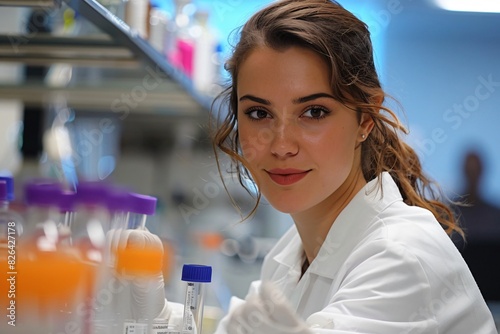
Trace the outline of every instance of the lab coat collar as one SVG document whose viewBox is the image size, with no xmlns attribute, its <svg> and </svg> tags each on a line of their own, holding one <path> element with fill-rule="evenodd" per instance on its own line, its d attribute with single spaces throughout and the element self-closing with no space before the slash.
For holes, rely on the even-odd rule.
<svg viewBox="0 0 500 334">
<path fill-rule="evenodd" d="M 380 176 L 369 182 L 361 189 L 335 220 L 317 256 L 308 269 L 309 273 L 333 279 L 342 265 L 353 249 L 370 228 L 372 223 L 378 214 L 391 204 L 397 201 L 402 201 L 402 197 L 396 184 L 388 172 L 383 172 Z M 298 232 L 294 225 L 283 238 L 290 240 L 286 247 L 273 258 L 278 263 L 292 269 L 300 267 L 303 260 L 304 252 Z"/>
</svg>

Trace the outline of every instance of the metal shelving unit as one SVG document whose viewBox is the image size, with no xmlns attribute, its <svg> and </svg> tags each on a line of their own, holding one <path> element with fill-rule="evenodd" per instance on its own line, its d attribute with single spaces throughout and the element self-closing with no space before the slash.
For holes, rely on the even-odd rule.
<svg viewBox="0 0 500 334">
<path fill-rule="evenodd" d="M 17 86 L 9 85 L 0 85 L 0 96 L 20 98 L 26 103 L 31 104 L 41 103 L 56 92 L 66 95 L 69 106 L 85 108 L 91 110 L 108 109 L 118 95 L 129 93 L 143 81 L 147 69 L 165 77 L 154 90 L 148 91 L 148 97 L 136 112 L 148 112 L 182 116 L 187 115 L 206 114 L 211 104 L 211 98 L 197 93 L 193 88 L 191 81 L 169 63 L 164 56 L 117 17 L 95 0 L 0 0 L 0 6 L 29 6 L 37 8 L 68 6 L 100 30 L 103 34 L 96 36 L 58 36 L 39 33 L 29 36 L 0 35 L 0 62 L 11 62 L 29 65 L 47 65 L 65 63 L 75 66 L 112 68 L 117 72 L 123 71 L 127 73 L 126 83 L 121 79 L 112 78 L 92 87 L 77 84 L 70 87 L 49 87 L 42 84 L 35 85 L 25 84 Z"/>
</svg>

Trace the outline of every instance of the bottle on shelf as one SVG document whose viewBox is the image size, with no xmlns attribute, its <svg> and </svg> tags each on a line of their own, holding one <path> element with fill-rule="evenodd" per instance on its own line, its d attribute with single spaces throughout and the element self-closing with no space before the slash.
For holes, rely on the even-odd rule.
<svg viewBox="0 0 500 334">
<path fill-rule="evenodd" d="M 160 52 L 163 52 L 166 47 L 165 43 L 167 28 L 167 26 L 170 20 L 168 13 L 166 11 L 162 10 L 156 5 L 152 5 L 150 13 L 149 22 L 149 42 L 154 48 Z"/>
<path fill-rule="evenodd" d="M 190 78 L 192 73 L 193 47 L 193 41 L 190 35 L 189 29 L 192 23 L 192 15 L 196 7 L 191 2 L 191 0 L 175 0 L 175 15 L 173 20 L 173 24 L 168 25 L 167 40 L 167 46 L 166 50 L 167 58 L 172 64 L 176 68 Z"/>
<path fill-rule="evenodd" d="M 194 29 L 194 49 L 192 74 L 193 84 L 196 91 L 206 95 L 213 91 L 213 85 L 216 83 L 218 67 L 216 63 L 217 48 L 218 42 L 216 35 L 209 27 L 208 23 L 209 15 L 208 11 L 200 10 L 195 13 L 195 20 L 197 23 L 197 29 Z"/>
<path fill-rule="evenodd" d="M 149 4 L 149 0 L 129 0 L 126 2 L 125 15 L 125 22 L 127 23 L 131 30 L 135 32 L 144 39 L 148 39 L 148 34 Z"/>
</svg>

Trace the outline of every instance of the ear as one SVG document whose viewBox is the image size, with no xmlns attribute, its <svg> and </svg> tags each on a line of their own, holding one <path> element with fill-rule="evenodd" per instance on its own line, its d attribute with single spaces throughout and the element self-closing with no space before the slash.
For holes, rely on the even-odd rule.
<svg viewBox="0 0 500 334">
<path fill-rule="evenodd" d="M 368 137 L 374 126 L 374 121 L 370 114 L 366 113 L 362 113 L 360 122 L 359 127 L 359 131 L 358 129 L 360 141 L 364 141 Z"/>
</svg>

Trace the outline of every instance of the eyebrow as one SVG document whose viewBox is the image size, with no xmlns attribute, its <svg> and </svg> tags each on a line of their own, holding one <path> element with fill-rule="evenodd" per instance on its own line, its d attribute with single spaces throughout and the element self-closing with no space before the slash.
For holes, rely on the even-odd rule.
<svg viewBox="0 0 500 334">
<path fill-rule="evenodd" d="M 335 100 L 334 96 L 330 94 L 326 93 L 317 93 L 306 96 L 297 98 L 292 101 L 295 104 L 299 104 L 304 103 L 320 98 L 330 98 Z M 245 100 L 249 100 L 262 104 L 267 105 L 271 105 L 271 101 L 251 95 L 248 94 L 243 96 L 239 99 L 240 102 Z"/>
</svg>

